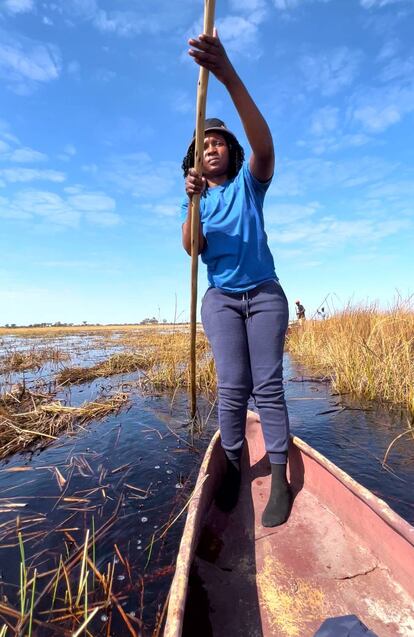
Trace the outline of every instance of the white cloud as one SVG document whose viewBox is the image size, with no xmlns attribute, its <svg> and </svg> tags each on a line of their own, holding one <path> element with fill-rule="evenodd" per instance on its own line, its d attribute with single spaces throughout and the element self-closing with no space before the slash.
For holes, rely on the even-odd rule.
<svg viewBox="0 0 414 637">
<path fill-rule="evenodd" d="M 342 220 L 331 217 L 326 217 L 317 222 L 301 222 L 297 224 L 293 224 L 286 229 L 271 230 L 268 234 L 270 242 L 281 244 L 289 244 L 300 243 L 304 249 L 312 250 L 327 249 L 348 243 L 354 246 L 356 241 L 359 246 L 378 242 L 385 238 L 396 234 L 404 230 L 412 229 L 413 225 L 409 219 L 397 219 L 389 220 L 385 219 L 359 218 L 347 220 Z"/>
<path fill-rule="evenodd" d="M 7 206 L 0 206 L 0 216 L 18 219 L 31 219 L 35 217 L 39 217 L 46 221 L 60 226 L 75 227 L 79 224 L 80 213 L 73 210 L 65 203 L 60 196 L 54 193 L 46 191 L 27 191 L 18 194 Z"/>
<path fill-rule="evenodd" d="M 305 55 L 300 58 L 300 69 L 303 73 L 306 88 L 311 91 L 318 90 L 325 96 L 333 96 L 345 88 L 352 84 L 359 71 L 362 55 L 360 51 L 350 49 L 346 47 L 338 47 L 330 52 L 316 55 Z"/>
<path fill-rule="evenodd" d="M 64 148 L 62 153 L 61 153 L 57 156 L 59 160 L 65 161 L 69 161 L 70 159 L 76 155 L 77 151 L 74 145 L 72 144 L 67 144 Z"/>
<path fill-rule="evenodd" d="M 26 95 L 31 93 L 41 84 L 57 79 L 61 72 L 60 52 L 55 45 L 40 43 L 22 36 L 12 38 L 4 32 L 0 32 L 2 41 L 0 45 L 0 78 L 6 81 L 8 88 L 19 94 Z"/>
<path fill-rule="evenodd" d="M 320 109 L 313 113 L 311 123 L 311 133 L 314 135 L 323 135 L 333 131 L 337 128 L 338 122 L 339 109 L 334 107 L 327 106 Z"/>
<path fill-rule="evenodd" d="M 367 106 L 358 108 L 353 112 L 354 119 L 360 122 L 364 128 L 371 132 L 376 133 L 382 132 L 391 125 L 392 125 L 400 121 L 401 115 L 398 108 L 391 105 L 387 106 L 383 106 L 380 104 L 373 106 Z"/>
<path fill-rule="evenodd" d="M 47 155 L 33 149 L 24 147 L 25 148 L 19 148 L 10 153 L 8 159 L 13 162 L 18 163 L 31 163 L 42 162 L 47 160 Z"/>
<path fill-rule="evenodd" d="M 64 197 L 54 192 L 39 190 L 29 190 L 18 193 L 10 202 L 3 197 L 0 201 L 0 217 L 17 219 L 42 221 L 56 226 L 73 227 L 78 227 L 83 219 L 91 225 L 109 227 L 121 223 L 121 217 L 115 212 L 116 206 L 115 200 L 101 192 L 89 192 L 82 189 L 82 194 L 71 195 Z M 75 192 L 79 193 L 81 188 L 76 188 Z"/>
<path fill-rule="evenodd" d="M 12 183 L 23 182 L 29 182 L 37 180 L 40 181 L 49 181 L 57 183 L 63 182 L 66 178 L 64 174 L 55 170 L 47 169 L 17 168 L 10 168 L 0 169 L 0 180 L 1 178 L 8 182 Z"/>
<path fill-rule="evenodd" d="M 270 225 L 274 224 L 278 226 L 282 226 L 293 223 L 293 222 L 306 219 L 314 215 L 321 207 L 318 202 L 311 202 L 308 204 L 299 204 L 288 202 L 283 202 L 273 203 L 271 202 L 266 205 L 265 215 L 266 225 Z"/>
<path fill-rule="evenodd" d="M 294 9 L 301 5 L 314 3 L 317 2 L 321 2 L 326 3 L 331 1 L 329 0 L 273 0 L 274 6 L 279 10 L 286 11 Z"/>
<path fill-rule="evenodd" d="M 27 164 L 43 162 L 48 159 L 47 155 L 31 148 L 22 146 L 21 145 L 17 137 L 7 131 L 11 130 L 3 121 L 3 127 L 0 121 L 0 162 L 17 163 Z M 13 148 L 13 146 L 17 146 L 17 148 Z M 7 142 L 3 140 L 7 139 Z"/>
<path fill-rule="evenodd" d="M 315 196 L 315 193 L 325 193 L 332 188 L 337 196 L 339 187 L 346 189 L 371 185 L 393 173 L 397 169 L 398 164 L 389 162 L 379 158 L 370 156 L 364 156 L 348 160 L 338 160 L 334 161 L 320 158 L 312 158 L 300 160 L 286 160 L 277 168 L 276 177 L 271 187 L 270 195 L 281 197 L 303 195 Z"/>
<path fill-rule="evenodd" d="M 400 42 L 397 38 L 393 38 L 384 43 L 377 57 L 378 61 L 386 60 L 395 56 L 400 47 Z"/>
<path fill-rule="evenodd" d="M 401 121 L 404 116 L 414 111 L 414 82 L 411 78 L 411 81 L 404 83 L 393 83 L 377 88 L 362 91 L 353 97 L 353 103 L 350 109 L 350 116 L 363 127 L 367 132 L 378 133 L 382 132 L 391 126 Z"/>
<path fill-rule="evenodd" d="M 194 112 L 195 106 L 194 101 L 194 97 L 190 97 L 189 93 L 181 91 L 174 94 L 171 99 L 170 102 L 172 110 L 181 114 L 186 114 Z"/>
<path fill-rule="evenodd" d="M 282 10 L 289 10 L 295 8 L 299 5 L 301 0 L 274 0 L 274 4 L 277 9 Z"/>
<path fill-rule="evenodd" d="M 105 171 L 105 179 L 114 184 L 122 191 L 132 194 L 134 197 L 154 200 L 170 194 L 177 184 L 177 175 L 179 175 L 179 167 L 176 163 L 164 161 L 154 162 L 147 153 L 142 152 L 140 153 L 134 153 L 113 157 Z"/>
<path fill-rule="evenodd" d="M 363 8 L 368 9 L 372 8 L 373 7 L 382 7 L 393 4 L 410 1 L 411 0 L 360 0 L 360 3 Z"/>
<path fill-rule="evenodd" d="M 229 15 L 217 21 L 217 27 L 220 38 L 223 42 L 229 55 L 237 54 L 249 58 L 256 59 L 260 57 L 262 53 L 259 42 L 258 34 L 259 36 L 258 24 L 247 17 L 233 15 Z"/>
<path fill-rule="evenodd" d="M 120 218 L 118 214 L 109 212 L 89 212 L 85 214 L 88 222 L 94 225 L 106 227 L 111 227 L 120 224 Z"/>
<path fill-rule="evenodd" d="M 3 119 L 0 118 L 0 137 L 8 141 L 16 144 L 20 144 L 19 139 L 12 133 L 11 132 L 11 128 L 8 122 L 7 122 Z"/>
<path fill-rule="evenodd" d="M 0 160 L 2 155 L 8 152 L 10 148 L 9 144 L 8 144 L 2 140 L 0 140 Z"/>
<path fill-rule="evenodd" d="M 67 66 L 67 73 L 76 79 L 80 79 L 80 65 L 78 61 L 74 60 L 70 62 L 69 62 Z"/>
<path fill-rule="evenodd" d="M 194 10 L 193 0 L 181 0 L 179 7 L 174 3 L 163 0 L 151 0 L 151 11 L 139 10 L 113 10 L 101 9 L 96 0 L 66 0 L 63 9 L 66 15 L 73 17 L 78 17 L 91 22 L 92 25 L 102 33 L 112 33 L 123 37 L 144 34 L 158 34 L 164 32 L 171 32 L 175 28 L 184 24 Z"/>
<path fill-rule="evenodd" d="M 72 206 L 74 208 L 81 211 L 92 212 L 96 212 L 111 211 L 115 210 L 116 204 L 113 198 L 101 193 L 88 193 L 84 194 L 80 194 L 68 197 L 68 201 Z"/>
<path fill-rule="evenodd" d="M 76 155 L 76 147 L 72 144 L 67 144 L 64 149 L 64 152 L 69 155 L 72 156 Z"/>
<path fill-rule="evenodd" d="M 243 13 L 247 14 L 249 21 L 255 24 L 260 24 L 264 19 L 267 14 L 267 3 L 263 0 L 230 0 L 230 9 L 234 11 L 239 13 Z"/>
<path fill-rule="evenodd" d="M 111 11 L 99 10 L 92 21 L 99 31 L 109 33 L 114 33 L 121 36 L 125 36 L 138 35 L 144 32 L 147 34 L 155 34 L 160 32 L 160 24 L 156 13 L 150 12 L 146 14 L 132 11 Z"/>
<path fill-rule="evenodd" d="M 177 212 L 180 207 L 180 201 L 175 201 L 168 200 L 155 204 L 144 204 L 139 207 L 148 212 L 152 215 L 156 214 L 155 215 L 159 217 L 177 219 Z"/>
<path fill-rule="evenodd" d="M 2 5 L 6 11 L 12 14 L 16 14 L 31 11 L 34 9 L 34 0 L 5 0 L 0 7 L 0 9 Z"/>
<path fill-rule="evenodd" d="M 414 56 L 407 57 L 409 58 L 401 59 L 396 57 L 389 62 L 382 70 L 380 75 L 380 79 L 385 82 L 388 82 L 399 79 L 406 80 L 412 83 L 414 76 Z"/>
<path fill-rule="evenodd" d="M 370 142 L 371 138 L 367 134 L 360 132 L 355 132 L 349 133 L 344 131 L 345 126 L 341 117 L 339 109 L 335 107 L 327 106 L 314 112 L 311 117 L 310 128 L 311 139 L 305 140 L 302 139 L 297 142 L 297 146 L 309 148 L 315 154 L 320 155 L 329 152 L 335 152 L 347 148 L 360 147 Z"/>
</svg>

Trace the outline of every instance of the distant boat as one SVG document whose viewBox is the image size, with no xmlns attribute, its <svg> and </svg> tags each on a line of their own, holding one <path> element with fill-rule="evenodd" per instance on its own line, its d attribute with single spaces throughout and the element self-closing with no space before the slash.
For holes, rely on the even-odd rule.
<svg viewBox="0 0 414 637">
<path fill-rule="evenodd" d="M 395 513 L 383 502 L 298 437 L 292 437 L 289 453 L 290 479 L 295 498 L 290 516 L 286 524 L 276 528 L 264 528 L 261 524 L 261 515 L 267 501 L 270 484 L 270 469 L 265 452 L 260 423 L 256 414 L 249 412 L 246 433 L 247 443 L 243 459 L 243 476 L 239 504 L 230 514 L 219 511 L 212 500 L 226 465 L 218 431 L 213 437 L 205 455 L 190 505 L 178 555 L 175 574 L 171 588 L 164 637 L 313 637 L 326 618 L 355 615 L 378 637 L 414 637 L 414 528 Z"/>
</svg>

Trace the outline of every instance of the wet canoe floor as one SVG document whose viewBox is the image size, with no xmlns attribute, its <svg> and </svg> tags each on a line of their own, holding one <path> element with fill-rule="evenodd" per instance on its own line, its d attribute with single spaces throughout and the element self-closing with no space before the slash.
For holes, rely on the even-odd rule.
<svg viewBox="0 0 414 637">
<path fill-rule="evenodd" d="M 251 419 L 247 428 L 248 447 L 243 456 L 243 477 L 239 502 L 230 514 L 223 513 L 212 503 L 203 523 L 201 534 L 191 572 L 183 637 L 190 637 L 196 634 L 200 637 L 310 637 L 316 633 L 326 618 L 356 614 L 378 637 L 414 637 L 414 601 L 394 580 L 387 568 L 375 557 L 363 538 L 353 533 L 334 513 L 321 503 L 305 482 L 299 452 L 295 453 L 290 481 L 293 487 L 294 503 L 287 523 L 277 528 L 263 528 L 260 520 L 270 492 L 270 468 L 265 453 L 259 424 Z"/>
<path fill-rule="evenodd" d="M 120 387 L 128 390 L 131 399 L 128 407 L 98 423 L 92 423 L 74 437 L 65 435 L 45 449 L 38 449 L 33 453 L 17 454 L 0 464 L 0 596 L 10 605 L 19 610 L 18 590 L 20 554 L 16 530 L 18 524 L 25 541 L 25 564 L 43 573 L 58 566 L 60 555 L 64 560 L 83 543 L 87 528 L 96 535 L 95 564 L 104 573 L 108 563 L 115 563 L 113 591 L 137 634 L 151 635 L 168 590 L 185 515 L 180 517 L 161 540 L 162 530 L 183 508 L 195 482 L 204 449 L 217 425 L 215 410 L 203 434 L 192 442 L 187 426 L 187 399 L 185 393 L 177 393 L 171 409 L 171 395 L 140 396 L 136 374 L 115 377 L 75 386 L 58 396 L 74 406 L 100 395 L 109 395 Z M 414 476 L 413 449 L 407 444 L 397 445 L 391 454 L 388 469 L 383 469 L 380 462 L 390 441 L 405 427 L 402 416 L 368 404 L 355 403 L 344 397 L 331 397 L 328 385 L 312 381 L 301 382 L 301 371 L 286 357 L 285 374 L 287 396 L 292 430 L 385 500 L 407 520 L 414 522 L 414 495 L 410 487 Z M 131 635 L 118 609 L 111 613 L 104 610 L 96 615 L 90 629 L 93 635 Z M 49 624 L 60 614 L 47 614 L 51 607 L 51 593 L 39 602 L 35 616 L 50 625 L 34 626 L 34 635 L 58 634 L 64 623 Z M 90 364 L 113 353 L 101 349 L 97 338 L 82 359 L 82 364 Z M 49 364 L 35 375 L 26 374 L 27 383 L 45 380 L 56 370 Z M 63 597 L 66 586 L 57 591 L 56 609 L 65 606 Z M 46 576 L 38 582 L 38 592 L 51 576 Z M 205 401 L 201 406 L 204 414 L 208 414 L 209 406 Z M 72 586 L 76 597 L 78 582 L 74 580 Z M 114 550 L 115 543 L 121 557 Z M 94 598 L 90 591 L 90 605 Z"/>
</svg>

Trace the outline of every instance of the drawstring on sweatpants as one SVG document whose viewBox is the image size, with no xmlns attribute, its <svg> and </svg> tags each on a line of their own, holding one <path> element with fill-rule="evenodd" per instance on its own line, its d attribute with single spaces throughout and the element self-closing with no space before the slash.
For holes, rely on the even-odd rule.
<svg viewBox="0 0 414 637">
<path fill-rule="evenodd" d="M 250 301 L 248 292 L 242 294 L 242 301 L 245 302 L 246 306 L 246 318 L 249 318 L 250 307 L 249 304 Z"/>
</svg>

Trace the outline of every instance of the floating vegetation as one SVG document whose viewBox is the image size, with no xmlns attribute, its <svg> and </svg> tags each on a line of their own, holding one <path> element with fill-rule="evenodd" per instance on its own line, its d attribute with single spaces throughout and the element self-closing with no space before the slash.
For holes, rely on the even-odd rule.
<svg viewBox="0 0 414 637">
<path fill-rule="evenodd" d="M 129 352 L 121 352 L 113 355 L 106 360 L 91 367 L 73 367 L 62 370 L 57 376 L 57 381 L 60 385 L 67 383 L 81 383 L 122 373 L 130 373 L 151 367 L 152 362 L 148 356 Z"/>
<path fill-rule="evenodd" d="M 414 415 L 414 312 L 408 303 L 399 303 L 388 311 L 381 311 L 374 305 L 363 307 L 348 307 L 344 310 L 323 321 L 308 320 L 290 330 L 287 343 L 289 352 L 317 374 L 330 377 L 334 390 L 339 393 L 351 393 L 356 396 L 401 405 Z"/>
<path fill-rule="evenodd" d="M 5 373 L 25 371 L 35 369 L 40 369 L 45 363 L 50 361 L 55 363 L 67 360 L 71 357 L 67 352 L 64 352 L 55 347 L 38 348 L 34 347 L 27 351 L 12 350 L 0 358 L 0 373 Z"/>
<path fill-rule="evenodd" d="M 56 401 L 53 394 L 42 394 L 31 391 L 23 384 L 15 387 L 12 391 L 0 396 L 0 459 L 18 451 L 22 451 L 32 445 L 35 440 L 42 439 L 42 446 L 47 446 L 61 433 L 73 432 L 88 422 L 101 419 L 111 413 L 116 413 L 128 400 L 126 393 L 118 393 L 108 398 L 90 402 L 86 402 L 77 407 L 66 406 L 60 401 Z"/>
<path fill-rule="evenodd" d="M 185 493 L 176 493 L 166 504 L 159 502 L 154 508 L 157 486 L 132 483 L 140 474 L 140 458 L 120 466 L 113 465 L 104 453 L 90 450 L 84 453 L 72 453 L 65 464 L 57 466 L 16 466 L 3 468 L 2 472 L 25 476 L 20 482 L 23 492 L 28 472 L 34 474 L 44 470 L 50 477 L 48 488 L 37 495 L 6 495 L 0 491 L 0 504 L 9 518 L 0 523 L 0 558 L 3 566 L 9 565 L 10 551 L 14 551 L 20 576 L 16 573 L 17 584 L 9 579 L 15 569 L 8 569 L 9 577 L 2 572 L 0 608 L 0 624 L 8 625 L 9 635 L 54 635 L 60 633 L 68 635 L 147 635 L 158 636 L 164 618 L 166 593 L 173 573 L 175 552 L 165 541 L 182 517 L 191 499 L 191 481 L 187 482 Z M 160 523 L 152 526 L 143 538 L 136 539 L 141 508 L 145 507 L 151 517 Z M 6 504 L 22 505 L 32 509 L 14 516 L 12 508 L 7 509 Z M 47 515 L 36 512 L 41 502 L 49 503 Z M 116 449 L 121 433 L 112 427 L 111 434 L 117 436 L 111 447 Z M 54 481 L 52 469 L 64 480 Z M 161 601 L 154 607 L 154 592 Z"/>
<path fill-rule="evenodd" d="M 58 374 L 56 379 L 59 384 L 72 383 L 79 383 L 123 373 L 141 372 L 138 382 L 141 390 L 148 391 L 176 390 L 188 386 L 189 378 L 190 341 L 187 331 L 182 329 L 148 328 L 133 331 L 120 337 L 117 342 L 124 347 L 125 351 L 111 356 L 106 360 L 91 367 L 78 367 L 66 368 Z M 208 395 L 216 390 L 216 377 L 214 363 L 208 342 L 204 334 L 200 332 L 197 339 L 197 386 L 198 390 Z"/>
</svg>

